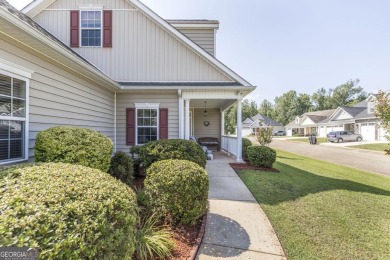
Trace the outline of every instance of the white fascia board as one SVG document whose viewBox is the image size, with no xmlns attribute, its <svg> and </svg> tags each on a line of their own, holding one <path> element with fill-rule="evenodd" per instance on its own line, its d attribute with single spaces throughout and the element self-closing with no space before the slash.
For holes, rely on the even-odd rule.
<svg viewBox="0 0 390 260">
<path fill-rule="evenodd" d="M 27 15 L 31 18 L 35 17 L 37 15 L 49 6 L 57 0 L 36 0 L 34 1 L 33 1 L 21 10 L 21 11 Z"/>
<path fill-rule="evenodd" d="M 344 110 L 340 107 L 338 107 L 329 118 L 329 122 L 335 117 L 340 110 Z"/>
<path fill-rule="evenodd" d="M 44 44 L 53 49 L 59 53 L 63 56 L 68 58 L 73 62 L 81 66 L 98 77 L 102 80 L 106 82 L 112 88 L 117 89 L 121 89 L 120 85 L 102 72 L 81 59 L 59 44 L 52 40 L 48 38 L 40 32 L 4 9 L 0 8 L 0 17 L 4 17 L 4 19 L 27 33 Z M 65 66 L 67 66 L 59 61 L 57 61 Z"/>
<path fill-rule="evenodd" d="M 235 90 L 238 92 L 244 92 L 245 94 L 246 95 L 253 91 L 257 87 L 253 86 L 248 87 L 238 86 L 209 86 L 211 87 L 205 86 L 200 87 L 198 86 L 123 86 L 121 87 L 122 91 L 138 91 L 159 90 L 163 91 L 168 90 L 200 90 L 204 91 L 211 90 Z"/>
<path fill-rule="evenodd" d="M 135 0 L 126 0 L 131 4 L 135 6 L 142 12 L 157 23 L 163 28 L 167 30 L 170 33 L 192 49 L 199 54 L 212 65 L 218 69 L 219 69 L 232 78 L 244 86 L 252 86 L 251 84 L 218 60 L 199 46 L 176 29 L 170 24 L 154 12 L 145 5 L 139 1 Z"/>
<path fill-rule="evenodd" d="M 168 23 L 172 26 L 176 28 L 185 29 L 219 29 L 219 24 L 203 24 L 185 23 Z"/>
<path fill-rule="evenodd" d="M 370 100 L 375 99 L 377 98 L 372 94 L 370 94 L 366 99 L 367 102 L 370 102 Z"/>
</svg>

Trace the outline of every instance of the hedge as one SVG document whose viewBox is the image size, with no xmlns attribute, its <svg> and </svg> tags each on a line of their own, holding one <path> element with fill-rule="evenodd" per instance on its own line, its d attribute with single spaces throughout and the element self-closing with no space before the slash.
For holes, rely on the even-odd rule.
<svg viewBox="0 0 390 260">
<path fill-rule="evenodd" d="M 115 153 L 115 154 L 111 159 L 110 167 L 108 173 L 109 171 L 109 174 L 125 183 L 126 184 L 131 185 L 134 178 L 134 172 L 133 159 L 128 155 L 125 152 L 119 151 Z"/>
<path fill-rule="evenodd" d="M 242 138 L 242 157 L 245 161 L 246 160 L 248 159 L 247 152 L 247 148 L 250 146 L 252 146 L 252 142 L 248 139 L 246 138 Z"/>
<path fill-rule="evenodd" d="M 108 137 L 96 131 L 88 129 L 66 126 L 57 126 L 38 133 L 35 145 L 35 160 L 38 162 L 59 162 L 77 164 L 93 168 L 98 169 L 104 172 L 108 171 L 113 150 L 113 143 Z"/>
<path fill-rule="evenodd" d="M 141 162 L 145 168 L 149 167 L 153 162 L 170 159 L 187 160 L 196 163 L 205 169 L 206 161 L 206 157 L 205 153 L 200 145 L 192 141 L 188 140 L 174 139 L 164 140 L 153 141 L 146 144 L 139 150 L 139 158 Z"/>
<path fill-rule="evenodd" d="M 130 259 L 135 249 L 136 201 L 135 195 L 131 188 L 107 174 L 95 169 L 82 166 L 60 163 L 45 163 L 43 164 L 30 165 L 8 168 L 0 173 L 0 210 L 0 247 L 39 247 L 41 259 Z"/>
<path fill-rule="evenodd" d="M 185 224 L 194 224 L 205 212 L 207 204 L 209 184 L 208 176 L 205 170 L 195 163 L 184 160 L 165 160 L 153 163 L 147 170 L 147 176 L 145 180 L 145 192 L 149 198 L 149 202 L 152 209 L 156 212 L 164 216 L 171 216 L 174 222 L 179 222 Z"/>
<path fill-rule="evenodd" d="M 249 162 L 250 160 L 251 165 L 265 167 L 272 168 L 272 167 L 276 160 L 276 151 L 269 147 L 265 146 L 249 146 L 247 150 L 248 156 Z"/>
</svg>

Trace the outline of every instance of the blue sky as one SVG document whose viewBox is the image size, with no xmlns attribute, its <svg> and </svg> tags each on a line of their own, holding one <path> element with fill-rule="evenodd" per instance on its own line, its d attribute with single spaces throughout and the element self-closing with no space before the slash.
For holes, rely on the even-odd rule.
<svg viewBox="0 0 390 260">
<path fill-rule="evenodd" d="M 351 79 L 361 79 L 360 85 L 368 92 L 374 92 L 379 89 L 389 89 L 390 63 L 390 1 L 386 0 L 298 0 L 292 1 L 284 0 L 142 0 L 145 4 L 165 19 L 216 19 L 220 21 L 220 28 L 217 34 L 217 58 L 241 75 L 258 88 L 248 98 L 259 102 L 265 98 L 273 101 L 274 97 L 293 89 L 300 93 L 311 93 L 322 87 L 333 88 Z M 20 9 L 30 0 L 13 0 L 8 1 Z"/>
</svg>

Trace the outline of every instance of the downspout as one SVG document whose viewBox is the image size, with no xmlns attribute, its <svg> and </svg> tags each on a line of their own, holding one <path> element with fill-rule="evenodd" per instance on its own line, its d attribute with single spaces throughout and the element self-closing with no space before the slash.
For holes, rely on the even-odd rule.
<svg viewBox="0 0 390 260">
<path fill-rule="evenodd" d="M 117 150 L 117 92 L 115 92 L 114 97 L 114 152 L 118 151 Z"/>
</svg>

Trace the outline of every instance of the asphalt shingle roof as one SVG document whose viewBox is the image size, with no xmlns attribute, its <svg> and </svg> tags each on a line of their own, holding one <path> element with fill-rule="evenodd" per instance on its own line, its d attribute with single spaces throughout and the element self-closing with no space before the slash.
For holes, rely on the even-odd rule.
<svg viewBox="0 0 390 260">
<path fill-rule="evenodd" d="M 261 114 L 258 114 L 250 119 L 254 120 L 252 121 L 254 122 L 258 120 L 259 120 L 263 121 L 265 125 L 270 126 L 283 126 L 282 124 L 266 116 Z"/>
</svg>

